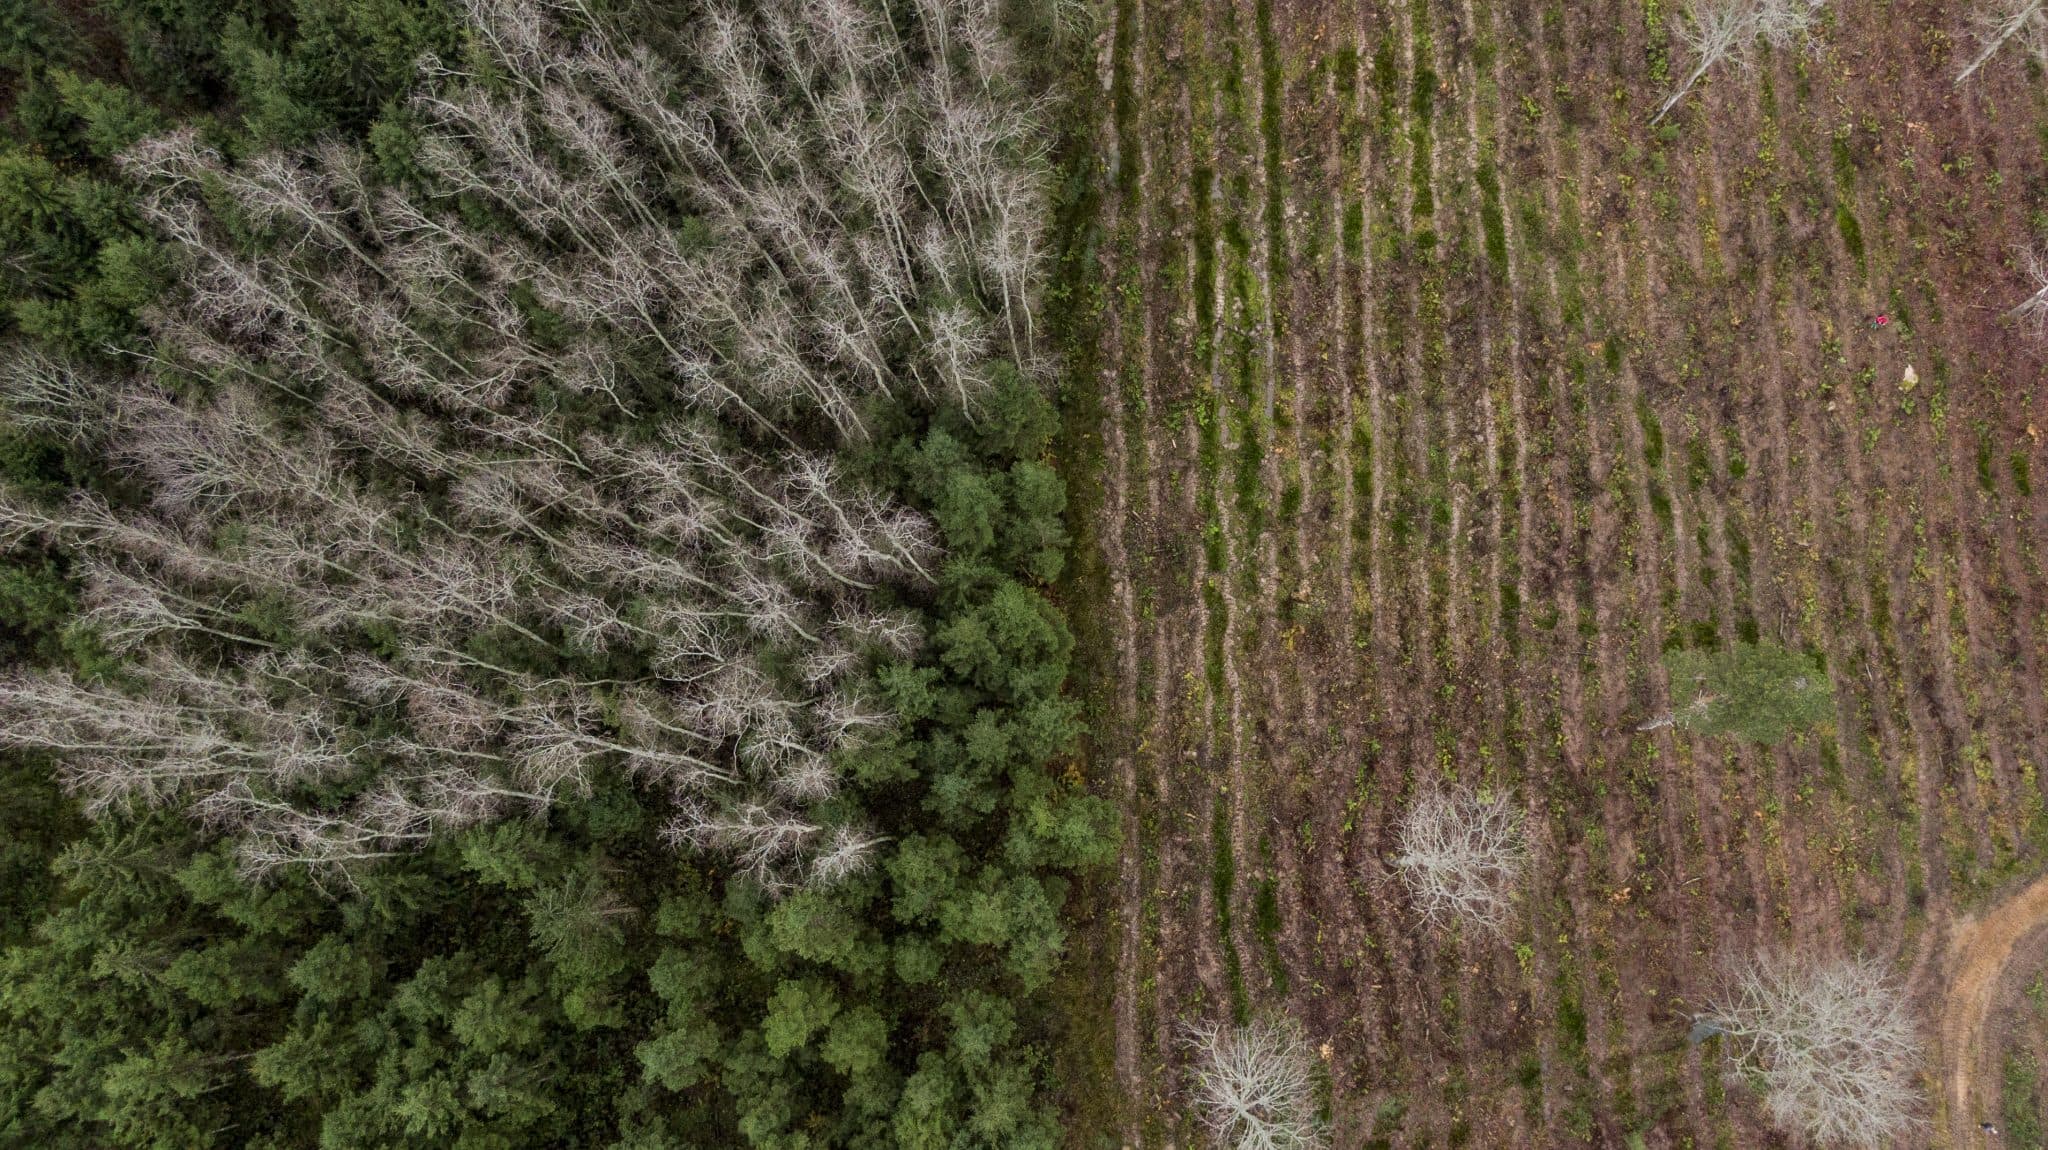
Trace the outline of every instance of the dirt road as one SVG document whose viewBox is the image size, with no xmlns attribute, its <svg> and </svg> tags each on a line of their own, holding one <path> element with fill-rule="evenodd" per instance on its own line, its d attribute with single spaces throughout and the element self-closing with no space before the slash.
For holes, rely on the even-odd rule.
<svg viewBox="0 0 2048 1150">
<path fill-rule="evenodd" d="M 1995 1116 L 1999 1099 L 1990 1095 L 1973 1102 L 1974 1080 L 1992 1053 L 1986 1041 L 1986 1022 L 2003 973 L 2017 943 L 2031 931 L 2048 925 L 2048 877 L 2044 877 L 1979 919 L 1958 922 L 1951 941 L 1950 956 L 1954 976 L 1943 1007 L 1940 1039 L 1949 1077 L 1952 1146 L 1973 1147 L 1984 1142 L 1977 1123 Z"/>
</svg>

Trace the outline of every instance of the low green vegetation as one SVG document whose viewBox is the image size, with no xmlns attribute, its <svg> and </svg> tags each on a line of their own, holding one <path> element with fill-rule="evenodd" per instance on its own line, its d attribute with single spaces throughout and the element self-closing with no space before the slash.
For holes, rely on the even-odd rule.
<svg viewBox="0 0 2048 1150">
<path fill-rule="evenodd" d="M 2030 1051 L 2017 1050 L 2007 1053 L 2003 1066 L 2002 1087 L 2003 1110 L 1999 1124 L 2007 1145 L 2023 1150 L 2039 1150 L 2048 1145 L 2048 1130 L 2044 1130 L 2041 1086 L 2038 1060 Z"/>
<path fill-rule="evenodd" d="M 1739 642 L 1722 650 L 1685 649 L 1668 652 L 1663 661 L 1671 680 L 1674 706 L 1672 722 L 1704 735 L 1729 735 L 1770 745 L 1832 719 L 1834 701 L 1827 674 L 1805 655 L 1769 643 Z"/>
</svg>

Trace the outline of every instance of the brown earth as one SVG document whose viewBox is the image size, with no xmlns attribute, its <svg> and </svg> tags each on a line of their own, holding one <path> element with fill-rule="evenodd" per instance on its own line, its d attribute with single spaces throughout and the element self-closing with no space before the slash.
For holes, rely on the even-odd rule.
<svg viewBox="0 0 2048 1150">
<path fill-rule="evenodd" d="M 1997 1048 L 1987 1031 L 1988 1017 L 2004 974 L 2020 939 L 2048 924 L 2048 878 L 2043 878 L 1980 917 L 1964 918 L 1952 925 L 1948 966 L 1950 973 L 1941 1018 L 1940 1039 L 1949 1091 L 1951 1135 L 1955 1146 L 1976 1146 L 1986 1141 L 1977 1124 L 2000 1113 L 1994 1057 Z M 1992 1085 L 1992 1094 L 1980 1097 L 1985 1081 Z"/>
<path fill-rule="evenodd" d="M 1941 927 L 2014 878 L 2043 870 L 2048 501 L 2042 337 L 2003 318 L 2030 290 L 2012 259 L 2048 222 L 2048 89 L 2015 57 L 1954 88 L 1959 11 L 1923 0 L 1838 5 L 1815 51 L 1719 72 L 1661 128 L 1647 124 L 1668 80 L 1667 0 L 1120 0 L 1102 48 L 1100 282 L 1105 285 L 1099 491 L 1081 491 L 1083 544 L 1102 579 L 1078 626 L 1112 650 L 1091 687 L 1091 774 L 1125 807 L 1132 830 L 1093 952 L 1115 959 L 1113 1064 L 1126 1144 L 1188 1144 L 1181 1025 L 1284 1010 L 1324 1043 L 1339 1146 L 1787 1146 L 1743 1089 L 1685 1040 L 1685 1018 L 1725 961 L 1766 947 L 1889 961 L 1936 1026 L 1948 974 Z M 1386 867 L 1394 822 L 1416 789 L 1438 778 L 1509 791 L 1524 808 L 1538 858 L 1508 943 L 1421 930 Z M 1823 658 L 1837 693 L 1833 726 L 1771 749 L 1633 727 L 1668 705 L 1664 650 L 1756 635 Z M 1949 1093 L 1930 1072 L 1930 1108 Z"/>
</svg>

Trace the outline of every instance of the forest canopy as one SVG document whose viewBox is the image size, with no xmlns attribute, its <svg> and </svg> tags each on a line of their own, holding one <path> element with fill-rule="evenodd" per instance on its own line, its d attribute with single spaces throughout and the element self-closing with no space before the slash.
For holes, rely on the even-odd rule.
<svg viewBox="0 0 2048 1150">
<path fill-rule="evenodd" d="M 0 1135 L 30 1145 L 330 1146 L 1050 1145 L 1038 998 L 1061 954 L 1065 874 L 1111 856 L 1114 816 L 1046 769 L 1079 732 L 1063 687 L 1072 640 L 1043 590 L 1065 561 L 1064 486 L 1044 460 L 1055 424 L 1039 305 L 1050 173 L 1007 15 L 988 5 L 781 1 L 669 11 L 489 0 L 467 6 L 367 4 L 109 9 L 110 24 L 83 28 L 36 8 L 11 28 L 12 141 L 0 164 L 0 240 L 8 249 L 0 604 L 16 627 L 0 697 L 9 817 L 7 866 L 19 875 L 0 974 Z"/>
</svg>

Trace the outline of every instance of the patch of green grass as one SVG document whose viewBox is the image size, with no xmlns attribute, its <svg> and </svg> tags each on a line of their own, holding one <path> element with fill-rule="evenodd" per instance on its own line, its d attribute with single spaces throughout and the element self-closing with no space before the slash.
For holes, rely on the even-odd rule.
<svg viewBox="0 0 2048 1150">
<path fill-rule="evenodd" d="M 1232 902 L 1236 877 L 1234 851 L 1230 830 L 1228 797 L 1220 792 L 1214 798 L 1212 835 L 1214 842 L 1212 885 L 1218 934 L 1225 957 L 1233 1017 L 1237 1025 L 1245 1025 L 1250 1019 L 1250 1000 L 1244 981 L 1241 963 L 1232 941 Z"/>
<path fill-rule="evenodd" d="M 1846 125 L 1835 133 L 1832 142 L 1832 166 L 1838 188 L 1845 192 L 1853 187 L 1857 170 L 1853 152 L 1850 143 L 1850 128 Z"/>
<path fill-rule="evenodd" d="M 1352 433 L 1352 469 L 1353 507 L 1351 528 L 1355 545 L 1354 561 L 1362 572 L 1369 560 L 1373 532 L 1372 505 L 1373 491 L 1372 462 L 1374 443 L 1368 419 L 1361 415 L 1355 422 Z"/>
<path fill-rule="evenodd" d="M 1532 1051 L 1524 1054 L 1517 1064 L 1515 1075 L 1517 1081 L 1524 1091 L 1524 1110 L 1528 1121 L 1534 1126 L 1540 1126 L 1543 1120 L 1542 1063 L 1539 1055 Z"/>
<path fill-rule="evenodd" d="M 1207 571 L 1221 573 L 1226 565 L 1220 510 L 1214 490 L 1213 479 L 1221 466 L 1221 437 L 1219 403 L 1213 391 L 1205 388 L 1196 400 L 1192 414 L 1197 426 L 1198 467 L 1202 480 L 1198 502 L 1204 525 L 1204 557 Z"/>
<path fill-rule="evenodd" d="M 1404 546 L 1413 538 L 1415 527 L 1412 500 L 1404 494 L 1396 497 L 1388 525 L 1393 542 L 1398 546 Z"/>
<path fill-rule="evenodd" d="M 1397 121 L 1400 102 L 1399 91 L 1399 73 L 1396 44 L 1390 32 L 1383 37 L 1374 54 L 1372 73 L 1373 86 L 1380 95 L 1377 133 L 1383 137 Z"/>
<path fill-rule="evenodd" d="M 1390 1145 L 1390 1136 L 1399 1131 L 1408 1109 L 1408 1103 L 1404 1096 L 1396 1095 L 1381 1102 L 1375 1110 L 1372 1126 L 1373 1138 L 1366 1145 L 1385 1147 Z"/>
<path fill-rule="evenodd" d="M 1873 570 L 1867 578 L 1867 592 L 1871 600 L 1870 625 L 1874 636 L 1881 645 L 1888 645 L 1892 642 L 1889 586 L 1882 574 Z"/>
<path fill-rule="evenodd" d="M 1256 541 L 1265 529 L 1266 509 L 1262 473 L 1265 450 L 1262 421 L 1255 410 L 1241 406 L 1234 419 L 1239 441 L 1234 461 L 1233 480 L 1237 510 L 1243 521 L 1242 528 L 1246 541 Z M 1241 363 L 1240 403 L 1253 398 L 1241 393 L 1255 390 L 1250 363 Z"/>
<path fill-rule="evenodd" d="M 1417 67 L 1410 86 L 1409 109 L 1409 140 L 1411 147 L 1410 174 L 1414 216 L 1419 217 L 1434 216 L 1433 166 L 1431 160 L 1431 126 L 1438 78 L 1427 62 L 1433 51 L 1433 41 L 1428 19 L 1428 0 L 1414 0 L 1411 6 L 1412 51 Z"/>
<path fill-rule="evenodd" d="M 1565 1126 L 1577 1140 L 1583 1143 L 1591 1143 L 1596 1126 L 1596 1118 L 1590 1101 L 1584 1088 L 1573 1091 L 1562 1115 Z"/>
<path fill-rule="evenodd" d="M 1212 708 L 1219 718 L 1225 714 L 1225 698 L 1227 686 L 1225 675 L 1225 638 L 1228 616 L 1228 606 L 1217 581 L 1220 575 L 1205 581 L 1203 590 L 1204 600 L 1208 613 L 1208 624 L 1205 636 L 1205 676 Z"/>
<path fill-rule="evenodd" d="M 1732 481 L 1739 481 L 1747 475 L 1748 466 L 1737 431 L 1731 423 L 1725 430 L 1725 442 L 1727 453 L 1727 476 Z"/>
<path fill-rule="evenodd" d="M 2044 1132 L 2038 1061 L 2029 1051 L 2013 1051 L 2008 1053 L 2004 1062 L 2001 1123 L 2006 1145 L 2014 1150 L 2044 1150 Z"/>
<path fill-rule="evenodd" d="M 1121 198 L 1128 203 L 1135 203 L 1139 177 L 1137 166 L 1138 151 L 1132 147 L 1136 133 L 1137 103 L 1132 63 L 1136 23 L 1136 0 L 1116 0 L 1115 32 L 1112 48 L 1112 112 L 1117 139 L 1125 146 L 1120 150 L 1116 180 Z"/>
<path fill-rule="evenodd" d="M 1643 11 L 1646 33 L 1645 53 L 1650 83 L 1653 88 L 1662 89 L 1670 86 L 1670 63 L 1669 30 L 1661 0 L 1643 0 Z"/>
<path fill-rule="evenodd" d="M 1276 881 L 1270 878 L 1260 881 L 1255 900 L 1255 926 L 1266 960 L 1276 995 L 1283 996 L 1288 993 L 1289 979 L 1279 951 L 1278 940 L 1281 924 Z"/>
<path fill-rule="evenodd" d="M 1193 206 L 1194 295 L 1195 315 L 1195 359 L 1201 368 L 1208 369 L 1213 363 L 1216 317 L 1215 284 L 1215 226 L 1212 190 L 1214 170 L 1206 165 L 1196 164 L 1190 175 Z"/>
<path fill-rule="evenodd" d="M 1696 492 L 1702 489 L 1710 479 L 1712 474 L 1711 462 L 1705 441 L 1696 435 L 1687 440 L 1687 460 L 1686 477 L 1689 490 Z"/>
<path fill-rule="evenodd" d="M 1577 1075 L 1584 1076 L 1590 1073 L 1588 1050 L 1588 1018 L 1574 986 L 1560 987 L 1557 1022 L 1560 1037 L 1559 1050 L 1561 1055 Z"/>
<path fill-rule="evenodd" d="M 1836 223 L 1845 248 L 1861 270 L 1867 268 L 1864 240 L 1859 222 L 1846 201 L 1840 201 L 1836 207 Z"/>
<path fill-rule="evenodd" d="M 1660 469 L 1663 465 L 1665 445 L 1661 423 L 1653 409 L 1645 398 L 1637 397 L 1637 414 L 1644 438 L 1644 448 L 1646 461 L 1650 467 Z"/>
<path fill-rule="evenodd" d="M 1505 274 L 1507 270 L 1508 256 L 1498 174 L 1494 161 L 1489 154 L 1480 164 L 1477 173 L 1477 181 L 1481 193 L 1480 210 L 1485 252 L 1489 262 L 1498 272 Z"/>
<path fill-rule="evenodd" d="M 1746 587 L 1750 582 L 1752 554 L 1746 535 L 1732 518 L 1726 524 L 1731 568 L 1739 584 Z"/>
</svg>

